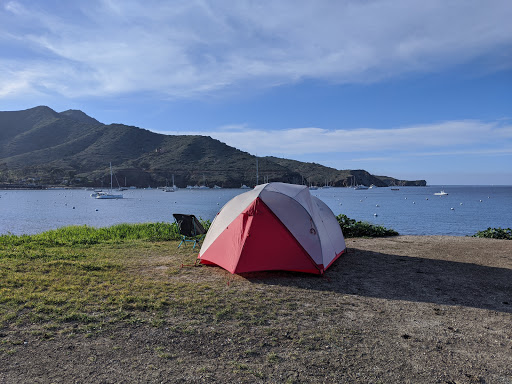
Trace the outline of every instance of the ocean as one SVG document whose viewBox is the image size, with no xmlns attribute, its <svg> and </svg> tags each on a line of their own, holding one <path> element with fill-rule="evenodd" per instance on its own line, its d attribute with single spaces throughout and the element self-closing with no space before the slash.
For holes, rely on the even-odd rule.
<svg viewBox="0 0 512 384">
<path fill-rule="evenodd" d="M 446 235 L 461 236 L 472 235 L 489 227 L 512 228 L 512 186 L 428 186 L 424 187 L 399 187 L 399 191 L 389 188 L 374 188 L 366 190 L 356 190 L 348 188 L 322 188 L 310 192 L 326 203 L 336 216 L 341 213 L 353 219 L 364 221 L 394 229 L 404 235 Z M 233 197 L 246 191 L 241 189 L 180 189 L 171 193 L 156 189 L 123 191 L 124 198 L 117 200 L 98 200 L 91 197 L 91 190 L 0 190 L 0 234 L 33 234 L 70 225 L 84 225 L 100 227 L 122 223 L 173 222 L 173 213 L 194 214 L 199 217 L 212 220 L 224 204 Z M 441 190 L 448 192 L 447 196 L 434 196 Z"/>
</svg>

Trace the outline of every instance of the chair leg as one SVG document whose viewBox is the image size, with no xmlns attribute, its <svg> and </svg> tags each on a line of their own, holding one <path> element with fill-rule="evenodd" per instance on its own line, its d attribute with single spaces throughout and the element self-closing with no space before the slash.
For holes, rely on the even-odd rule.
<svg viewBox="0 0 512 384">
<path fill-rule="evenodd" d="M 193 249 L 195 249 L 195 246 L 199 243 L 201 242 L 204 237 L 204 235 L 198 238 L 197 237 L 188 239 L 187 238 L 186 236 L 182 236 L 182 239 L 179 245 L 178 246 L 179 249 L 183 243 L 190 242 L 192 243 L 193 241 Z"/>
</svg>

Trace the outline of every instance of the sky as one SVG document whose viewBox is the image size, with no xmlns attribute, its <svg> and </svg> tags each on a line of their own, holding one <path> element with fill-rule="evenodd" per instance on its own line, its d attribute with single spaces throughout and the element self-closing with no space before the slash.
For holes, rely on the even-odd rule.
<svg viewBox="0 0 512 384">
<path fill-rule="evenodd" d="M 429 185 L 479 184 L 512 185 L 512 2 L 508 0 L 314 0 L 144 0 L 96 0 L 80 1 L 42 0 L 0 0 L 0 111 L 22 110 L 45 104 L 58 112 L 76 108 L 106 124 L 123 123 L 166 134 L 204 134 L 257 156 L 275 156 L 322 164 L 338 169 L 364 169 L 373 174 L 411 180 L 425 179 Z"/>
</svg>

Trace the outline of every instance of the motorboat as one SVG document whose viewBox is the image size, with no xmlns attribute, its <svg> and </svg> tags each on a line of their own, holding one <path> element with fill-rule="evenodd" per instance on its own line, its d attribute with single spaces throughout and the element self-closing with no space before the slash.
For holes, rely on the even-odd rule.
<svg viewBox="0 0 512 384">
<path fill-rule="evenodd" d="M 358 185 L 353 188 L 356 190 L 365 190 L 370 189 L 367 186 L 363 185 Z"/>
<path fill-rule="evenodd" d="M 439 192 L 434 193 L 434 195 L 439 196 L 445 196 L 449 194 L 443 190 L 442 190 Z"/>
</svg>

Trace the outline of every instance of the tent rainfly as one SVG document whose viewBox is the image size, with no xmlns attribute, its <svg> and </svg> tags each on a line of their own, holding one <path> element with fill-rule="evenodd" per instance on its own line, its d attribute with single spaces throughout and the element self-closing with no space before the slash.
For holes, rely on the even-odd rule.
<svg viewBox="0 0 512 384">
<path fill-rule="evenodd" d="M 233 274 L 259 271 L 282 270 L 321 274 L 346 250 L 344 238 L 340 227 L 334 215 L 325 203 L 311 194 L 306 186 L 282 183 L 269 183 L 257 186 L 252 190 L 234 197 L 221 210 L 212 223 L 205 238 L 198 257 L 201 263 L 220 266 Z"/>
</svg>

